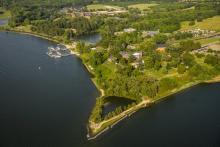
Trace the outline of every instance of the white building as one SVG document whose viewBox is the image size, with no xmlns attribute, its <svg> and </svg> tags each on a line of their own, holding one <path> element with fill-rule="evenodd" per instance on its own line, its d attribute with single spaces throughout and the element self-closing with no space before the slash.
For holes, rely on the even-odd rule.
<svg viewBox="0 0 220 147">
<path fill-rule="evenodd" d="M 124 28 L 124 32 L 129 33 L 135 32 L 137 30 L 133 28 L 126 28 L 125 30 Z"/>
<path fill-rule="evenodd" d="M 134 52 L 132 55 L 137 59 L 138 59 L 142 58 L 143 54 L 142 51 L 138 51 L 140 52 Z"/>
</svg>

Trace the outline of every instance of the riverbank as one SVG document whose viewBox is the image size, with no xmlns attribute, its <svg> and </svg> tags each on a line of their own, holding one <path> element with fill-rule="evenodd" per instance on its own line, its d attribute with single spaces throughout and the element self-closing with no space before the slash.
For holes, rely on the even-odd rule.
<svg viewBox="0 0 220 147">
<path fill-rule="evenodd" d="M 216 76 L 218 77 L 214 77 L 212 80 L 202 81 L 197 81 L 189 83 L 186 84 L 180 87 L 167 92 L 161 95 L 159 95 L 155 98 L 153 100 L 151 99 L 144 100 L 132 107 L 127 110 L 124 111 L 118 115 L 113 117 L 109 119 L 96 124 L 90 124 L 89 129 L 90 131 L 87 136 L 88 140 L 96 139 L 99 136 L 108 130 L 112 128 L 117 124 L 126 118 L 129 117 L 135 113 L 139 110 L 143 108 L 151 106 L 153 104 L 159 103 L 160 101 L 164 100 L 170 96 L 174 94 L 176 94 L 187 89 L 202 83 L 213 83 L 220 82 L 220 76 Z"/>
<path fill-rule="evenodd" d="M 75 47 L 75 45 L 72 45 L 75 43 L 69 44 L 68 44 L 61 42 L 61 41 L 51 37 L 47 35 L 42 34 L 34 32 L 24 31 L 20 31 L 15 29 L 11 29 L 7 28 L 7 29 L 0 30 L 0 31 L 5 32 L 12 32 L 22 34 L 34 36 L 40 38 L 47 39 L 45 40 L 51 41 L 55 43 L 60 44 L 64 46 L 71 51 L 70 52 L 70 53 L 79 57 L 81 55 L 72 49 L 76 48 Z"/>
<path fill-rule="evenodd" d="M 220 82 L 220 75 L 218 76 L 217 76 L 210 80 L 206 81 L 206 83 L 213 83 Z"/>
</svg>

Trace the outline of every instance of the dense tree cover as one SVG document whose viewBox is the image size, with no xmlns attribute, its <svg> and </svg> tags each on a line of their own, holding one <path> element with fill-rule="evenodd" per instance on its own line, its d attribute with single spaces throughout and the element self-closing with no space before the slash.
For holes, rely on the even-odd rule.
<svg viewBox="0 0 220 147">
<path fill-rule="evenodd" d="M 167 36 L 162 34 L 159 34 L 155 36 L 154 39 L 157 44 L 165 44 L 168 39 L 168 37 Z"/>
<path fill-rule="evenodd" d="M 91 66 L 92 65 L 94 67 L 95 67 L 103 63 L 107 60 L 108 56 L 109 55 L 103 52 L 98 52 L 92 51 L 91 54 L 89 62 Z"/>
<path fill-rule="evenodd" d="M 26 25 L 31 23 L 31 21 L 36 20 L 52 20 L 58 18 L 59 16 L 57 12 L 57 8 L 52 7 L 48 7 L 30 6 L 15 6 L 11 8 L 11 12 L 12 16 L 10 20 L 9 19 L 9 24 L 12 28 L 13 27 L 21 25 Z"/>
<path fill-rule="evenodd" d="M 93 107 L 92 114 L 90 116 L 89 120 L 96 123 L 101 121 L 102 119 L 102 107 L 104 103 L 104 97 L 100 97 L 96 99 L 96 103 L 94 109 Z"/>
<path fill-rule="evenodd" d="M 204 62 L 213 66 L 220 65 L 220 57 L 219 56 L 211 55 L 207 55 L 205 58 Z"/>
<path fill-rule="evenodd" d="M 162 93 L 168 91 L 168 90 L 176 88 L 178 85 L 177 81 L 174 79 L 168 78 L 164 78 L 160 80 L 159 85 L 159 92 Z"/>
<path fill-rule="evenodd" d="M 185 39 L 190 38 L 194 37 L 193 36 L 193 34 L 188 32 L 178 32 L 174 34 L 174 38 L 177 40 Z"/>
<path fill-rule="evenodd" d="M 186 68 L 184 64 L 179 64 L 177 68 L 177 70 L 179 74 L 183 74 L 186 70 Z"/>
<path fill-rule="evenodd" d="M 59 18 L 55 20 L 50 20 L 36 21 L 32 22 L 32 31 L 35 31 L 39 33 L 44 33 L 50 35 L 60 36 L 64 36 L 64 34 L 66 38 L 70 40 L 76 36 L 88 34 L 94 32 L 101 24 L 101 20 L 98 18 L 89 19 L 82 17 L 79 17 L 71 19 L 63 18 Z"/>
<path fill-rule="evenodd" d="M 2 6 L 6 8 L 10 8 L 12 6 L 17 5 L 22 6 L 33 5 L 37 6 L 35 5 L 46 6 L 59 6 L 74 5 L 79 4 L 84 5 L 91 2 L 89 1 L 91 0 L 1 0 L 0 2 L 0 6 Z"/>
<path fill-rule="evenodd" d="M 125 76 L 124 74 L 122 75 L 118 75 L 113 79 L 107 83 L 106 84 L 106 91 L 107 95 L 114 95 L 122 97 L 128 97 L 133 99 L 140 100 L 143 96 L 147 96 L 152 98 L 155 97 L 158 91 L 158 84 L 157 80 L 149 77 L 141 77 Z"/>
<path fill-rule="evenodd" d="M 191 40 L 186 40 L 188 41 L 181 41 L 180 44 L 180 49 L 183 51 L 190 51 L 201 48 L 201 44 L 199 42 L 195 42 Z"/>
<path fill-rule="evenodd" d="M 112 117 L 116 116 L 126 110 L 136 105 L 136 104 L 134 101 L 132 104 L 128 104 L 128 105 L 123 107 L 121 106 L 117 107 L 114 111 L 109 112 L 108 114 L 104 116 L 104 120 L 106 120 Z"/>
<path fill-rule="evenodd" d="M 183 54 L 182 58 L 182 62 L 186 65 L 191 67 L 192 66 L 195 64 L 195 57 L 191 54 L 188 52 L 187 52 Z"/>
<path fill-rule="evenodd" d="M 157 6 L 153 8 L 153 13 L 151 13 L 151 15 L 144 16 L 139 18 L 138 21 L 134 22 L 133 26 L 140 30 L 155 30 L 159 29 L 161 33 L 162 32 L 166 33 L 170 33 L 179 29 L 180 29 L 180 23 L 181 21 L 185 21 L 202 20 L 218 14 L 218 11 L 219 5 L 215 5 L 211 3 L 207 3 L 204 5 L 199 3 L 195 5 L 195 9 L 181 10 L 185 8 L 189 8 L 194 4 L 184 3 L 175 3 L 169 4 L 164 3 L 162 4 Z"/>
<path fill-rule="evenodd" d="M 52 36 L 64 36 L 67 38 L 65 39 L 70 39 L 74 37 L 75 36 L 86 34 L 93 32 L 102 24 L 102 20 L 98 17 L 93 17 L 92 19 L 88 19 L 83 17 L 69 18 L 62 17 L 62 14 L 59 13 L 58 8 L 54 7 L 42 7 L 36 6 L 18 7 L 18 6 L 12 8 L 12 16 L 9 22 L 10 27 L 14 27 L 22 25 L 31 25 L 31 30 L 39 33 L 43 33 Z"/>
<path fill-rule="evenodd" d="M 9 8 L 11 11 L 12 16 L 9 21 L 9 25 L 10 27 L 25 26 L 29 25 L 32 31 L 43 34 L 55 37 L 57 36 L 61 38 L 64 40 L 69 41 L 75 37 L 81 35 L 88 34 L 97 31 L 97 30 L 103 23 L 103 19 L 100 18 L 102 17 L 93 17 L 90 19 L 83 17 L 77 17 L 73 18 L 67 17 L 60 11 L 63 6 L 62 4 L 64 4 L 70 2 L 69 0 L 63 1 L 53 0 L 52 1 L 47 3 L 55 2 L 52 4 L 58 4 L 56 5 L 47 5 L 43 2 L 41 3 L 42 0 L 36 1 L 32 4 L 27 3 L 32 1 L 31 0 L 27 0 L 27 1 L 20 3 L 17 1 L 12 1 L 12 2 Z M 73 0 L 72 3 L 74 2 Z"/>
</svg>

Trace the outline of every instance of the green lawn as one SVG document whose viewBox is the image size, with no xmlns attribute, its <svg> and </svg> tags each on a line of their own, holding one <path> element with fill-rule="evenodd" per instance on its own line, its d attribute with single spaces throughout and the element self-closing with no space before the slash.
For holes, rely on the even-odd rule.
<svg viewBox="0 0 220 147">
<path fill-rule="evenodd" d="M 122 7 L 111 5 L 97 4 L 90 4 L 92 5 L 87 5 L 87 9 L 90 10 L 106 10 L 113 9 L 118 10 L 122 9 Z"/>
<path fill-rule="evenodd" d="M 150 10 L 152 6 L 153 7 L 155 6 L 159 4 L 154 3 L 150 4 L 145 4 L 141 3 L 143 4 L 137 4 L 129 5 L 128 8 L 136 8 L 142 11 L 146 10 Z"/>
<path fill-rule="evenodd" d="M 181 25 L 181 30 L 188 30 L 198 28 L 208 30 L 212 30 L 220 32 L 220 16 L 216 16 L 211 18 L 206 19 L 201 22 L 196 22 L 195 25 L 191 26 L 189 25 L 189 21 L 182 22 Z"/>
<path fill-rule="evenodd" d="M 195 40 L 201 43 L 201 45 L 205 45 L 211 43 L 220 41 L 220 37 L 212 37 L 214 38 L 209 38 L 197 40 Z"/>
<path fill-rule="evenodd" d="M 10 17 L 11 15 L 10 11 L 7 11 L 0 7 L 0 11 L 5 13 L 1 14 L 0 15 L 0 19 L 5 19 Z"/>
</svg>

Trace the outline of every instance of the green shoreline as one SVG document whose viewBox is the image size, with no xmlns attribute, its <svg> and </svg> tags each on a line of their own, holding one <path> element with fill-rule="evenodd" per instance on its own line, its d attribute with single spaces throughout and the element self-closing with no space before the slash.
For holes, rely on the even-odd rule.
<svg viewBox="0 0 220 147">
<path fill-rule="evenodd" d="M 120 122 L 122 120 L 130 116 L 139 110 L 143 108 L 148 107 L 154 104 L 158 103 L 163 100 L 174 94 L 176 94 L 192 87 L 203 83 L 213 83 L 220 82 L 220 76 L 217 76 L 210 80 L 204 81 L 197 81 L 189 83 L 186 84 L 180 87 L 167 92 L 161 95 L 159 95 L 153 100 L 148 100 L 142 101 L 136 105 L 113 117 L 108 120 L 102 121 L 98 124 L 101 124 L 99 128 L 95 130 L 93 129 L 92 128 L 90 123 L 88 121 L 87 128 L 88 132 L 87 137 L 88 140 L 96 139 L 97 137 Z M 30 35 L 41 38 L 57 43 L 67 46 L 67 44 L 60 42 L 60 41 L 43 34 L 36 33 L 32 32 L 18 31 L 19 30 L 9 29 L 10 28 L 4 29 L 4 28 L 0 30 L 0 32 L 13 32 L 17 33 Z M 104 90 L 100 88 L 98 84 L 95 82 L 94 78 L 91 77 L 91 79 L 94 84 L 99 91 L 100 91 L 101 95 L 95 99 L 102 97 L 103 96 L 105 96 L 104 91 Z M 87 70 L 90 74 L 94 75 L 94 74 L 87 64 L 83 62 L 81 56 L 75 53 L 72 53 L 75 55 L 80 59 Z M 71 52 L 72 50 L 72 49 L 68 47 L 67 47 Z"/>
<path fill-rule="evenodd" d="M 99 123 L 103 123 L 95 132 L 88 126 L 88 134 L 87 136 L 88 140 L 92 140 L 95 139 L 106 131 L 110 129 L 115 125 L 117 124 L 124 119 L 131 116 L 132 115 L 139 110 L 143 108 L 151 106 L 160 102 L 163 100 L 165 100 L 171 96 L 178 93 L 183 92 L 183 91 L 193 87 L 194 86 L 205 83 L 215 83 L 220 82 L 220 76 L 217 76 L 217 79 L 215 76 L 213 79 L 206 81 L 197 81 L 185 84 L 186 85 L 181 86 L 181 87 L 168 92 L 161 95 L 159 95 L 152 101 L 147 101 L 143 103 L 143 101 L 127 110 L 118 115 L 113 118 L 115 119 L 109 118 L 113 120 L 107 120 L 104 124 L 103 122 L 105 121 L 103 121 Z"/>
<path fill-rule="evenodd" d="M 29 35 L 34 36 L 36 37 L 45 39 L 56 43 L 60 43 L 60 41 L 53 38 L 50 38 L 49 36 L 42 34 L 33 32 L 21 31 L 13 29 L 5 28 L 7 29 L 3 28 L 1 30 L 0 28 L 0 32 L 12 32 L 16 33 Z M 62 43 L 61 43 L 61 44 L 65 45 Z"/>
</svg>

